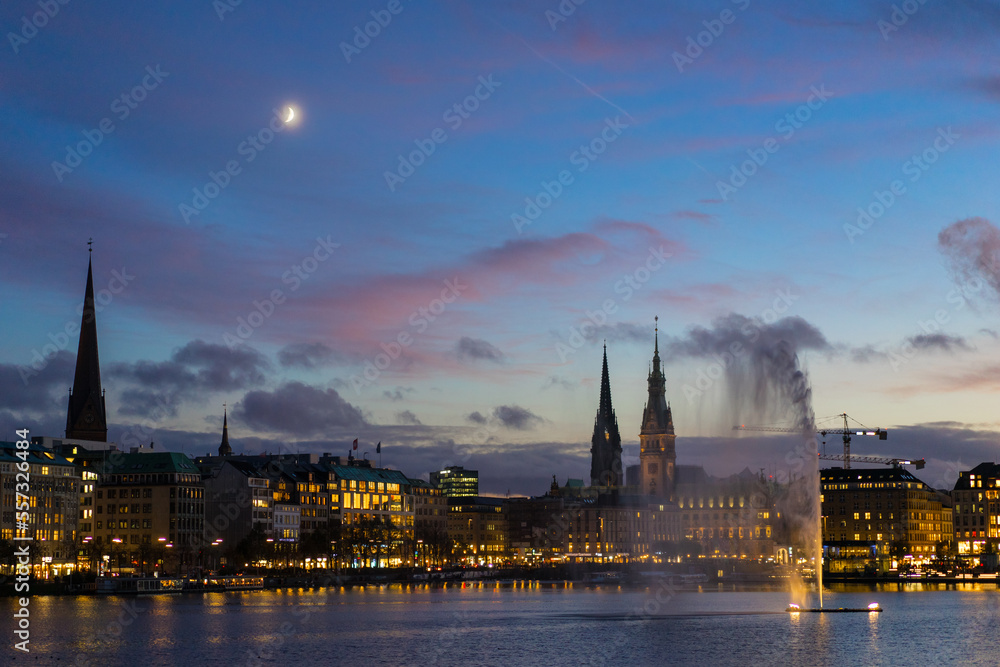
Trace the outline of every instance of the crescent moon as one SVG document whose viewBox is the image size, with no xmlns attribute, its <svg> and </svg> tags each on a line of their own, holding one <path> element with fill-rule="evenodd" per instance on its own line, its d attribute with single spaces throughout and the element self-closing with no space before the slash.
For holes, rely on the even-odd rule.
<svg viewBox="0 0 1000 667">
<path fill-rule="evenodd" d="M 288 110 L 288 114 L 284 121 L 286 124 L 291 122 L 295 117 L 295 111 L 293 107 L 290 106 L 286 109 Z"/>
</svg>

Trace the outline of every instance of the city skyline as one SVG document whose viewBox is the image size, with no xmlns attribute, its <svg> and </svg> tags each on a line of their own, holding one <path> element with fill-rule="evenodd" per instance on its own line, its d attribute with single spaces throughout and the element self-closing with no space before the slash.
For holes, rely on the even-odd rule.
<svg viewBox="0 0 1000 667">
<path fill-rule="evenodd" d="M 482 11 L 447 2 L 438 13 L 401 3 L 316 8 L 312 26 L 252 5 L 196 3 L 171 11 L 113 3 L 93 9 L 67 5 L 28 38 L 20 7 L 0 9 L 10 48 L 1 121 L 11 150 L 1 158 L 0 273 L 8 322 L 2 333 L 0 425 L 61 437 L 73 371 L 87 240 L 92 237 L 98 318 L 110 440 L 147 423 L 158 446 L 198 456 L 217 449 L 226 402 L 234 451 L 345 452 L 353 439 L 382 444 L 385 464 L 418 476 L 452 463 L 483 471 L 483 492 L 542 494 L 553 474 L 588 479 L 604 339 L 626 463 L 636 461 L 655 320 L 659 315 L 660 349 L 677 432 L 677 464 L 700 464 L 716 476 L 783 465 L 792 439 L 733 437 L 732 425 L 756 420 L 729 392 L 713 365 L 731 342 L 775 335 L 793 341 L 809 374 L 818 418 L 846 411 L 867 425 L 891 429 L 887 442 L 855 442 L 854 452 L 929 460 L 922 480 L 949 489 L 960 471 L 996 459 L 997 277 L 987 261 L 1000 243 L 998 200 L 988 179 L 997 137 L 992 117 L 1000 97 L 989 40 L 1000 16 L 990 3 L 920 7 L 900 20 L 889 6 L 855 2 L 834 8 L 761 7 L 746 1 L 659 10 L 649 5 L 621 15 L 593 1 L 564 11 L 522 2 Z M 107 42 L 104 33 L 139 34 L 143 39 Z M 57 44 L 79 56 L 68 63 Z"/>
</svg>

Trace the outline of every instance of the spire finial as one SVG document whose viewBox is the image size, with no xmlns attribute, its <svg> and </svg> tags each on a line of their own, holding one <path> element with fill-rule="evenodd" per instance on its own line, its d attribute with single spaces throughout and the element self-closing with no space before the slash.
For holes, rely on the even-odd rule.
<svg viewBox="0 0 1000 667">
<path fill-rule="evenodd" d="M 658 354 L 658 316 L 654 316 L 654 353 Z"/>
<path fill-rule="evenodd" d="M 93 241 L 92 237 L 90 237 L 87 244 L 88 246 L 88 252 L 92 254 L 92 247 Z"/>
</svg>

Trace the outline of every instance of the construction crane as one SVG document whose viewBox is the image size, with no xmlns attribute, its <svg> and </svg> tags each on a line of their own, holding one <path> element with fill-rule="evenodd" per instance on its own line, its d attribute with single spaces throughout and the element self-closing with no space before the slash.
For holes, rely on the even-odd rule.
<svg viewBox="0 0 1000 667">
<path fill-rule="evenodd" d="M 849 428 L 847 413 L 843 413 L 835 417 L 843 417 L 844 425 L 843 429 L 823 428 L 816 430 L 825 440 L 827 435 L 841 435 L 843 439 L 844 451 L 842 459 L 845 469 L 849 469 L 851 460 L 859 462 L 890 463 L 896 459 L 885 459 L 866 461 L 861 457 L 851 457 L 850 448 L 851 437 L 856 435 L 877 436 L 881 440 L 887 440 L 888 431 L 880 428 L 872 430 L 860 425 L 862 430 Z M 734 430 L 800 433 L 801 429 L 785 427 L 755 426 L 733 426 Z M 829 460 L 841 460 L 841 457 L 834 457 Z M 821 455 L 822 459 L 828 455 Z"/>
<path fill-rule="evenodd" d="M 896 467 L 901 467 L 905 465 L 915 465 L 917 471 L 925 467 L 925 459 L 913 460 L 851 455 L 849 460 L 860 463 L 871 463 L 889 465 Z M 820 454 L 818 458 L 822 460 L 843 461 L 843 455 Z"/>
</svg>

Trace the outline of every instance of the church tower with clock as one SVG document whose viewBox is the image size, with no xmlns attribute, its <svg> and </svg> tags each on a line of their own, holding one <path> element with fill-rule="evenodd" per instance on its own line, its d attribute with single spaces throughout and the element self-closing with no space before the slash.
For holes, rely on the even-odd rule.
<svg viewBox="0 0 1000 667">
<path fill-rule="evenodd" d="M 69 397 L 66 431 L 66 438 L 102 442 L 107 442 L 107 426 L 105 398 L 101 383 L 96 323 L 96 311 L 93 284 L 92 261 L 88 261 L 88 270 L 73 387 Z"/>
<path fill-rule="evenodd" d="M 640 493 L 669 500 L 674 499 L 676 454 L 675 450 L 675 435 L 671 409 L 665 398 L 665 379 L 661 366 L 658 350 L 658 325 L 654 333 L 654 353 L 651 370 L 648 377 L 648 398 L 644 413 L 639 437 L 640 443 L 641 484 Z"/>
</svg>

